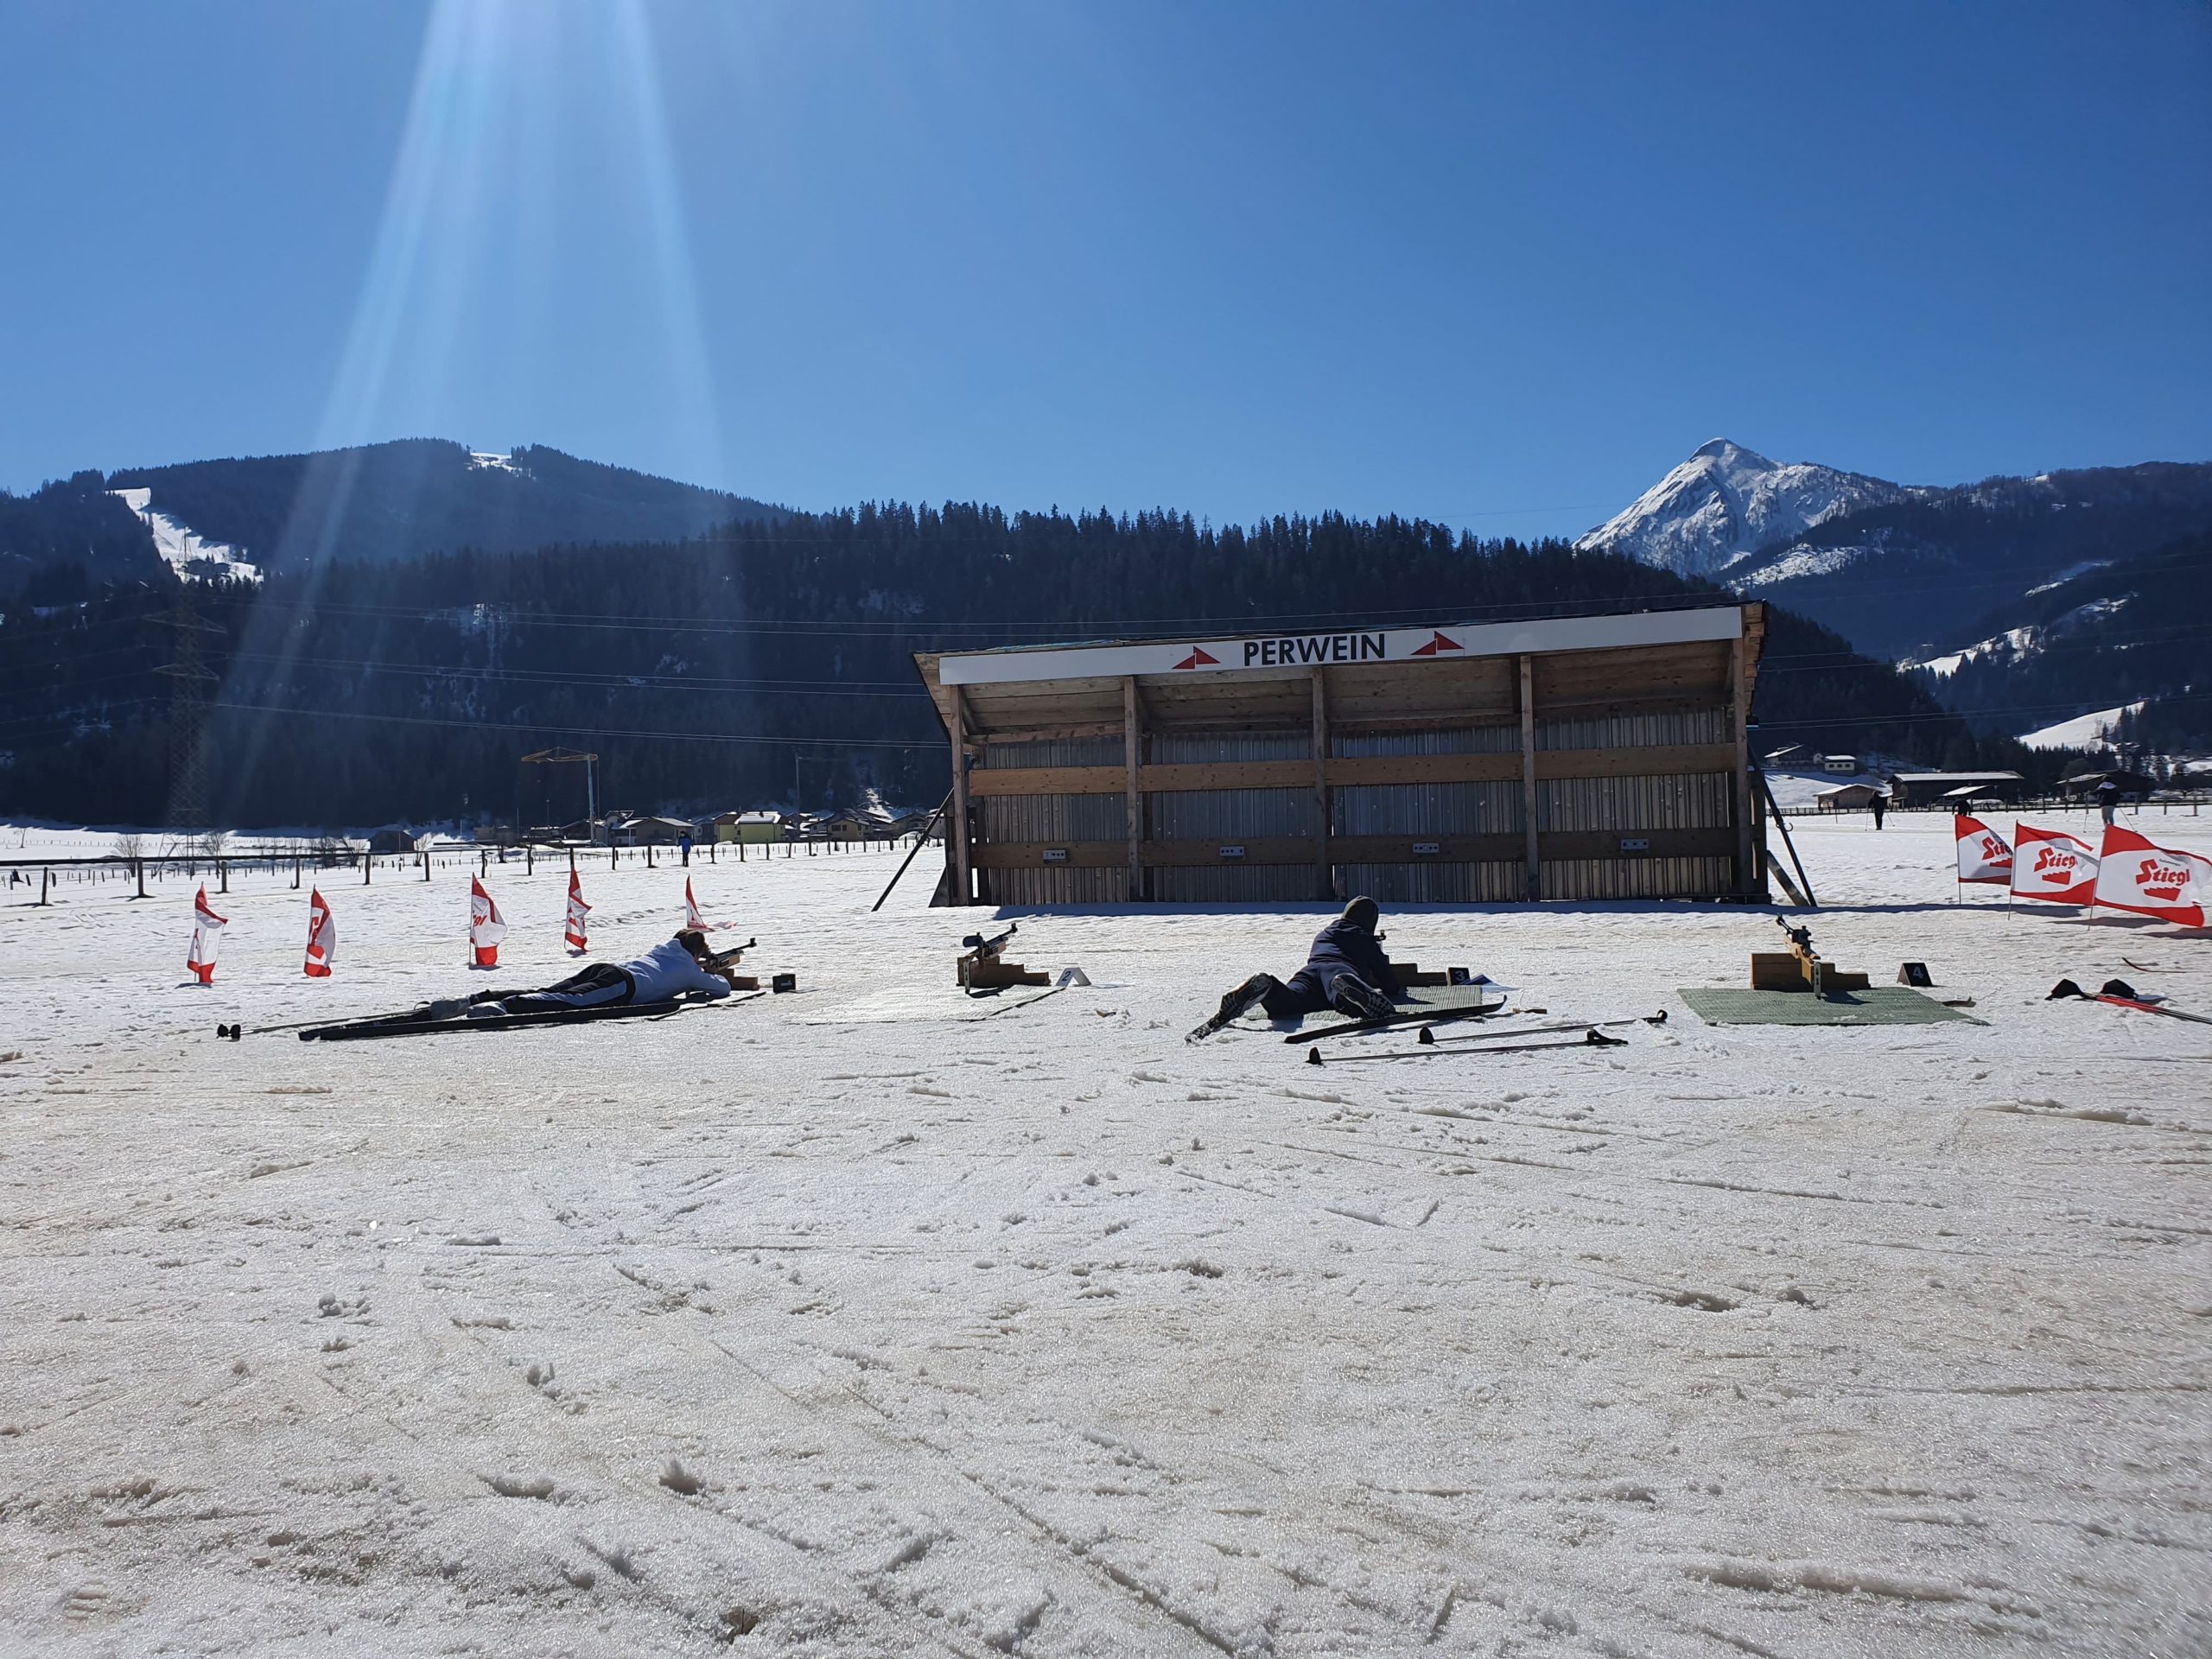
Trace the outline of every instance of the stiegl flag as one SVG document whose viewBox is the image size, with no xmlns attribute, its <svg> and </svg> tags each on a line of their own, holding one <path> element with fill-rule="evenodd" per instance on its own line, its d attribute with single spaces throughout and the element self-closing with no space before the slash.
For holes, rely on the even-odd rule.
<svg viewBox="0 0 2212 1659">
<path fill-rule="evenodd" d="M 2064 831 L 2029 826 L 2016 820 L 2011 891 L 2013 896 L 2086 906 L 2092 904 L 2098 876 L 2099 855 L 2087 842 Z"/>
<path fill-rule="evenodd" d="M 1961 813 L 1954 819 L 1956 841 L 1957 879 L 1960 882 L 2008 885 L 2015 865 L 2012 849 L 2000 836 L 1976 819 Z"/>
<path fill-rule="evenodd" d="M 506 934 L 507 928 L 491 896 L 478 878 L 471 877 L 469 938 L 473 952 L 472 968 L 492 969 L 498 966 L 499 945 Z"/>
<path fill-rule="evenodd" d="M 579 874 L 573 867 L 567 902 L 564 942 L 571 954 L 581 956 L 588 950 L 588 918 L 591 908 L 582 897 Z"/>
<path fill-rule="evenodd" d="M 334 920 L 327 903 L 318 888 L 311 889 L 309 923 L 303 972 L 308 977 L 328 977 L 334 963 L 337 941 Z"/>
<path fill-rule="evenodd" d="M 2212 893 L 2212 861 L 2188 852 L 2158 847 L 2137 832 L 2113 824 L 2105 829 L 2094 890 L 2094 904 L 2193 927 L 2205 926 L 2205 901 Z"/>
<path fill-rule="evenodd" d="M 219 916 L 210 909 L 203 883 L 195 896 L 194 931 L 187 965 L 202 986 L 211 984 L 216 963 L 220 930 L 226 925 L 226 918 Z"/>
</svg>

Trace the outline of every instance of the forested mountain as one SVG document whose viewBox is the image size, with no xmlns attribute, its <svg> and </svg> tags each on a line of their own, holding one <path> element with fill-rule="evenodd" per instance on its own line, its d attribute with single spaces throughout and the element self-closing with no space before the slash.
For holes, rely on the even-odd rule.
<svg viewBox="0 0 2212 1659">
<path fill-rule="evenodd" d="M 147 507 L 178 540 L 186 533 L 221 546 L 266 573 L 338 561 L 407 560 L 441 551 L 520 552 L 555 544 L 664 543 L 702 535 L 732 522 L 778 520 L 783 510 L 739 496 L 577 459 L 543 446 L 525 446 L 506 455 L 472 452 L 456 442 L 423 439 L 296 455 L 211 461 L 104 474 L 88 469 L 20 498 L 0 491 L 0 601 L 51 605 L 86 597 L 108 582 L 156 580 L 164 569 L 154 531 L 115 493 L 144 488 Z"/>
<path fill-rule="evenodd" d="M 949 778 L 945 742 L 910 660 L 913 651 L 1107 636 L 1461 620 L 1711 602 L 1724 594 L 1636 562 L 1556 543 L 1481 543 L 1428 523 L 1322 516 L 1214 531 L 1179 514 L 1008 514 L 990 506 L 884 507 L 730 525 L 709 539 L 516 556 L 473 552 L 277 571 L 264 583 L 193 584 L 207 663 L 215 676 L 209 742 L 215 817 L 231 823 L 342 824 L 516 811 L 519 754 L 557 741 L 603 755 L 603 801 L 643 809 L 718 808 L 793 798 L 812 804 L 849 801 L 866 783 L 905 803 L 934 803 Z M 118 590 L 69 615 L 10 617 L 0 629 L 0 685 L 7 689 L 0 810 L 93 821 L 160 821 L 166 810 L 170 657 L 173 585 Z M 2007 744 L 1978 740 L 1922 690 L 1811 623 L 1777 612 L 1758 685 L 1759 740 L 1918 754 L 1932 764 L 2054 764 Z"/>
<path fill-rule="evenodd" d="M 181 522 L 209 541 L 230 544 L 265 571 L 288 571 L 334 560 L 387 562 L 464 549 L 509 553 L 557 544 L 666 542 L 702 534 L 728 522 L 775 518 L 779 510 L 745 498 L 578 459 L 543 446 L 524 446 L 505 455 L 472 452 L 456 442 L 422 438 L 306 454 L 203 461 L 113 473 L 108 488 L 150 487 L 152 510 Z"/>
<path fill-rule="evenodd" d="M 2055 724 L 2074 715 L 2139 702 L 2148 706 L 2126 718 L 2117 739 L 2167 754 L 2212 751 L 2212 531 L 2174 541 L 2152 554 L 2113 561 L 2014 597 L 1980 618 L 1971 645 L 1935 660 L 1920 676 L 1926 688 L 1991 730 L 2020 733 Z"/>
<path fill-rule="evenodd" d="M 0 491 L 0 599 L 11 604 L 55 605 L 84 599 L 106 583 L 152 581 L 161 577 L 164 569 L 148 527 L 119 499 L 108 493 L 102 474 L 87 471 L 47 485 L 25 497 Z"/>
<path fill-rule="evenodd" d="M 2212 464 L 2149 463 L 2134 467 L 2072 470 L 1944 488 L 1900 486 L 1813 465 L 1781 466 L 1723 440 L 1706 445 L 1627 510 L 1580 540 L 1580 546 L 1618 551 L 1681 570 L 1703 572 L 1746 597 L 1769 599 L 1815 618 L 1871 654 L 1896 660 L 1952 652 L 1986 636 L 1975 631 L 1990 609 L 2032 588 L 2063 580 L 2088 563 L 2136 558 L 2190 533 L 2212 530 Z"/>
</svg>

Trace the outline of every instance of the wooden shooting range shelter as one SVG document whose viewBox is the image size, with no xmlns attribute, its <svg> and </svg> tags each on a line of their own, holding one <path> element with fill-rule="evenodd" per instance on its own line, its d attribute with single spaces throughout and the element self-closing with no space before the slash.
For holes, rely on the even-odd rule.
<svg viewBox="0 0 2212 1659">
<path fill-rule="evenodd" d="M 1761 794 L 1749 762 L 1747 725 L 1765 620 L 1762 604 L 1477 624 L 1030 647 L 914 658 L 950 740 L 954 782 L 941 904 L 1084 904 L 1303 901 L 1365 893 L 1382 901 L 1484 903 L 1534 899 L 1765 898 Z"/>
</svg>

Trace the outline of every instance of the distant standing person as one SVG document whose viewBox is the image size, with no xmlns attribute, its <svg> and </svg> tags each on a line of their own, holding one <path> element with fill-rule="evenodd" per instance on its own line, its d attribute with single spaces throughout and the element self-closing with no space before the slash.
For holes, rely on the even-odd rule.
<svg viewBox="0 0 2212 1659">
<path fill-rule="evenodd" d="M 2093 792 L 2094 800 L 2101 810 L 2104 825 L 2109 828 L 2113 825 L 2115 810 L 2120 800 L 2122 793 L 2120 787 L 2113 779 L 2107 777 L 2098 785 Z"/>
<path fill-rule="evenodd" d="M 1887 804 L 1887 798 L 1885 792 L 1878 791 L 1871 796 L 1869 803 L 1874 828 L 1878 832 L 1882 830 Z"/>
</svg>

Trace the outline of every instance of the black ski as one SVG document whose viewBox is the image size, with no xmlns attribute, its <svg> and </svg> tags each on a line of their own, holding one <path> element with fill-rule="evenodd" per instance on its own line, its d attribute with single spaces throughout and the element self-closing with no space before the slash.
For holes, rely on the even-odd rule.
<svg viewBox="0 0 2212 1659">
<path fill-rule="evenodd" d="M 1607 1037 L 1594 1028 L 1589 1028 L 1583 1039 L 1491 1045 L 1457 1051 L 1464 1055 L 1518 1053 L 1553 1049 L 1606 1048 L 1626 1046 L 1624 1039 Z M 1306 1064 L 1312 1065 L 1332 1065 L 1350 1063 L 1433 1058 L 1443 1052 L 1439 1045 L 1412 1049 L 1339 1055 L 1325 1061 L 1318 1047 L 1310 1050 Z"/>
<path fill-rule="evenodd" d="M 768 993 L 757 991 L 727 999 L 708 999 L 702 1001 L 673 1001 L 595 1007 L 550 1010 L 519 1014 L 480 1018 L 401 1015 L 311 1028 L 299 1032 L 301 1041 L 342 1041 L 461 1032 L 486 1032 L 631 1018 L 663 1018 L 718 1001 L 727 1002 L 748 1001 Z"/>
<path fill-rule="evenodd" d="M 1574 1021 L 1535 1027 L 1505 1029 L 1492 1033 L 1440 1038 L 1432 1035 L 1432 1027 L 1423 1027 L 1417 1040 L 1425 1046 L 1440 1044 L 1489 1044 L 1499 1039 L 1574 1031 L 1597 1030 L 1638 1023 L 1654 1026 L 1665 1025 L 1669 1017 L 1663 1009 L 1655 1015 L 1627 1017 L 1598 1021 Z"/>
<path fill-rule="evenodd" d="M 1355 1020 L 1312 1032 L 1300 1031 L 1289 1033 L 1281 1039 L 1287 1044 L 1309 1043 L 1325 1039 L 1424 1022 L 1440 1024 L 1488 1017 L 1503 1012 L 1506 1002 L 1503 1000 L 1467 1007 L 1416 1006 L 1386 1017 Z M 1539 1007 L 1516 1011 L 1534 1014 L 1546 1012 Z"/>
</svg>

